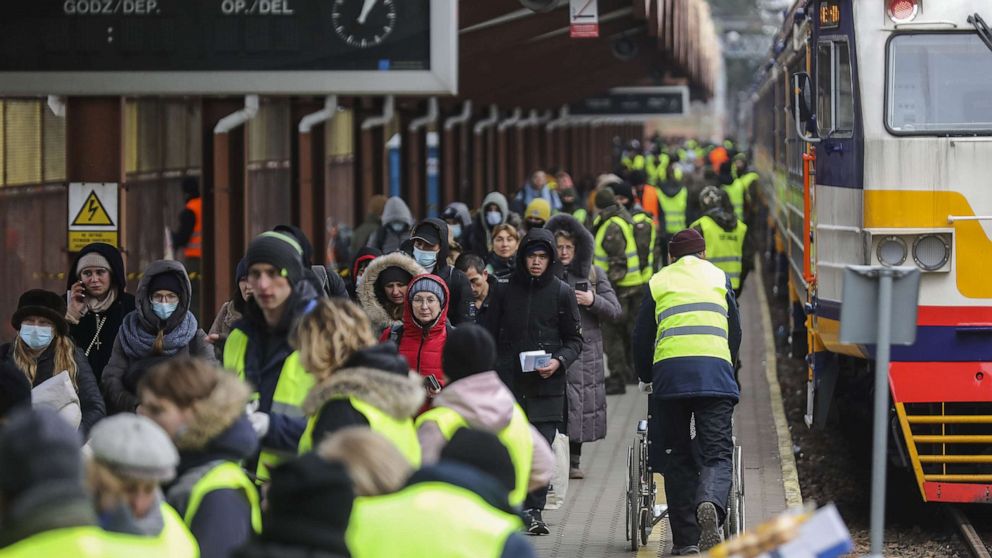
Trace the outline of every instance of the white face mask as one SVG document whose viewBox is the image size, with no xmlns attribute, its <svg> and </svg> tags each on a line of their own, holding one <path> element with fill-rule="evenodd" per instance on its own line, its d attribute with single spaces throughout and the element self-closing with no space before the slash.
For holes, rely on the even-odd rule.
<svg viewBox="0 0 992 558">
<path fill-rule="evenodd" d="M 33 350 L 39 350 L 47 348 L 52 341 L 54 336 L 52 327 L 48 326 L 38 326 L 22 324 L 18 334 L 22 340 L 27 346 Z"/>
<path fill-rule="evenodd" d="M 501 211 L 490 211 L 486 213 L 486 219 L 487 223 L 491 226 L 495 226 L 501 224 L 503 219 Z"/>
</svg>

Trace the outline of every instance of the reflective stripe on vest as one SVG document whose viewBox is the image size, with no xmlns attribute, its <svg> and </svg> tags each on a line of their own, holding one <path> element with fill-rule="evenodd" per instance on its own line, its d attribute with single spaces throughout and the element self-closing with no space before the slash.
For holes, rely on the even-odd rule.
<svg viewBox="0 0 992 558">
<path fill-rule="evenodd" d="M 667 234 L 672 235 L 686 228 L 686 212 L 688 195 L 686 187 L 682 187 L 675 196 L 670 197 L 661 192 L 660 198 L 661 206 L 665 216 L 665 229 Z"/>
<path fill-rule="evenodd" d="M 644 281 L 641 275 L 641 266 L 633 233 L 633 226 L 620 216 L 613 216 L 598 228 L 595 239 L 594 264 L 605 271 L 609 272 L 609 256 L 602 245 L 605 235 L 610 223 L 615 223 L 621 230 L 624 236 L 626 248 L 625 256 L 627 260 L 625 276 L 615 284 L 619 287 L 629 287 L 643 285 Z"/>
<path fill-rule="evenodd" d="M 335 398 L 338 399 L 347 399 L 354 409 L 365 417 L 371 429 L 389 440 L 410 463 L 414 468 L 418 468 L 422 462 L 421 450 L 414 423 L 412 418 L 403 420 L 396 419 L 372 405 L 354 396 Z M 319 417 L 319 413 L 308 420 L 307 427 L 301 438 L 298 450 L 300 455 L 310 451 L 314 448 L 313 432 Z"/>
<path fill-rule="evenodd" d="M 356 498 L 346 534 L 346 542 L 353 558 L 375 558 L 393 556 L 408 558 L 500 558 L 509 536 L 524 529 L 520 518 L 493 507 L 472 491 L 444 482 L 424 482 L 411 485 L 395 493 L 381 496 Z M 388 537 L 383 535 L 383 525 L 389 525 Z"/>
<path fill-rule="evenodd" d="M 738 219 L 744 219 L 745 186 L 739 178 L 728 185 L 723 185 L 722 189 L 727 193 Z"/>
<path fill-rule="evenodd" d="M 302 408 L 306 396 L 315 383 L 314 378 L 304 370 L 299 361 L 299 353 L 294 351 L 285 359 L 276 386 L 270 412 L 284 415 L 294 418 L 302 418 L 306 416 Z M 245 361 L 249 339 L 242 330 L 235 328 L 231 332 L 224 346 L 224 367 L 236 373 L 241 380 L 246 381 Z M 259 483 L 269 479 L 268 469 L 293 456 L 292 453 L 263 448 L 260 454 L 256 473 Z M 259 399 L 260 395 L 257 391 L 252 394 L 253 401 Z"/>
<path fill-rule="evenodd" d="M 731 284 L 734 289 L 739 289 L 742 270 L 743 243 L 748 228 L 742 221 L 738 220 L 736 228 L 729 233 L 721 227 L 709 216 L 704 216 L 693 223 L 690 227 L 701 229 L 705 240 L 707 260 L 725 272 L 731 278 Z"/>
<path fill-rule="evenodd" d="M 650 230 L 650 238 L 648 243 L 647 258 L 647 265 L 643 265 L 641 271 L 641 284 L 647 283 L 650 279 L 654 272 L 655 247 L 656 247 L 657 236 L 655 224 L 650 214 L 642 212 L 638 212 L 632 216 L 634 223 L 646 223 Z"/>
<path fill-rule="evenodd" d="M 257 534 L 262 532 L 262 518 L 259 495 L 254 484 L 239 466 L 231 462 L 223 462 L 214 467 L 196 482 L 192 488 L 183 519 L 186 525 L 192 526 L 197 511 L 203 500 L 210 492 L 218 490 L 239 490 L 243 492 L 251 508 L 251 520 L 253 531 Z"/>
<path fill-rule="evenodd" d="M 195 217 L 195 222 L 192 234 L 183 252 L 187 258 L 202 258 L 202 199 L 198 197 L 189 200 L 186 204 L 186 209 L 192 212 Z"/>
<path fill-rule="evenodd" d="M 515 402 L 511 422 L 503 430 L 498 433 L 498 437 L 508 451 L 514 466 L 516 481 L 514 490 L 510 493 L 509 500 L 511 505 L 517 506 L 522 505 L 527 495 L 533 460 L 533 454 L 534 450 L 529 421 L 523 409 Z M 431 421 L 436 423 L 442 435 L 446 440 L 450 440 L 457 430 L 469 426 L 465 419 L 453 409 L 445 407 L 434 407 L 417 418 L 416 425 L 418 430 L 425 423 Z"/>
<path fill-rule="evenodd" d="M 657 363 L 670 358 L 702 356 L 719 358 L 730 362 L 730 353 L 728 341 L 728 308 L 726 298 L 726 274 L 712 263 L 693 256 L 685 256 L 655 274 L 649 282 L 650 291 L 655 303 L 657 318 L 656 343 L 653 362 Z"/>
</svg>

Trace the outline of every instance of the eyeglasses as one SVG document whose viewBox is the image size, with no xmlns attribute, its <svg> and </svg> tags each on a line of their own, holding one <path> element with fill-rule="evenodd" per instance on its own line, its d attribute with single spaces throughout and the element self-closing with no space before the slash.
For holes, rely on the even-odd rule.
<svg viewBox="0 0 992 558">
<path fill-rule="evenodd" d="M 179 297 L 175 294 L 170 293 L 165 295 L 159 294 L 154 294 L 152 297 L 152 301 L 158 303 L 166 303 L 164 304 L 179 303 Z"/>
<path fill-rule="evenodd" d="M 411 301 L 414 306 L 426 306 L 439 305 L 440 301 L 436 297 L 432 296 L 415 296 Z"/>
</svg>

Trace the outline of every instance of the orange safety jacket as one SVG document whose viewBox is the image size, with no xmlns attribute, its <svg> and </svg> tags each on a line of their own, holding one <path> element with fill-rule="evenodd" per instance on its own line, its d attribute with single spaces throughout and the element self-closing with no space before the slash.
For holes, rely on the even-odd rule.
<svg viewBox="0 0 992 558">
<path fill-rule="evenodd" d="M 195 223 L 194 228 L 188 243 L 184 249 L 185 258 L 202 258 L 202 199 L 198 197 L 189 200 L 186 204 L 186 209 L 192 212 L 195 217 Z"/>
</svg>

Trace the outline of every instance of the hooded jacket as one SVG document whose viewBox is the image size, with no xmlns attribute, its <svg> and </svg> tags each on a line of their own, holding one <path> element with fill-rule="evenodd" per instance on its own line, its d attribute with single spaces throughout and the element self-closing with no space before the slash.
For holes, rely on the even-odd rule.
<svg viewBox="0 0 992 558">
<path fill-rule="evenodd" d="M 167 501 L 181 516 L 185 514 L 193 485 L 214 466 L 223 462 L 239 463 L 253 455 L 258 446 L 257 436 L 244 413 L 244 405 L 248 395 L 246 386 L 233 375 L 223 374 L 207 399 L 194 403 L 194 418 L 176 441 L 180 456 L 176 479 L 165 488 Z M 208 492 L 201 502 L 190 526 L 190 530 L 199 543 L 202 558 L 219 558 L 228 556 L 230 552 L 245 543 L 252 533 L 250 506 L 243 492 L 233 489 L 222 489 Z"/>
<path fill-rule="evenodd" d="M 420 223 L 435 227 L 441 242 L 434 269 L 426 271 L 439 277 L 445 282 L 451 298 L 448 303 L 449 312 L 451 323 L 456 326 L 463 323 L 476 323 L 476 311 L 470 282 L 465 274 L 448 263 L 450 249 L 448 241 L 449 235 L 447 223 L 437 218 L 429 218 Z M 412 245 L 409 254 L 412 258 Z"/>
<path fill-rule="evenodd" d="M 101 380 L 104 368 L 111 358 L 116 337 L 125 315 L 135 310 L 135 297 L 125 291 L 127 285 L 124 265 L 120 251 L 111 245 L 102 243 L 92 243 L 83 248 L 72 262 L 67 275 L 66 291 L 71 291 L 72 285 L 80 280 L 76 270 L 79 260 L 84 256 L 91 253 L 98 253 L 110 263 L 111 288 L 116 289 L 116 300 L 106 312 L 99 314 L 90 312 L 83 316 L 76 324 L 70 323 L 70 333 L 76 345 L 84 352 L 97 381 Z"/>
<path fill-rule="evenodd" d="M 460 235 L 454 235 L 452 230 L 452 239 L 459 244 L 462 252 L 469 252 L 473 250 L 474 246 L 473 244 L 474 240 L 471 233 L 471 223 L 472 219 L 468 208 L 463 202 L 453 202 L 447 206 L 442 214 L 447 218 L 448 214 L 454 213 L 454 217 L 458 222 L 461 227 L 461 231 Z"/>
<path fill-rule="evenodd" d="M 559 271 L 554 238 L 551 232 L 545 229 L 537 229 L 530 232 L 522 241 L 518 251 L 516 269 L 508 283 L 499 285 L 484 321 L 497 344 L 497 371 L 504 382 L 511 390 L 532 422 L 561 422 L 563 418 L 566 376 L 566 370 L 579 356 L 583 349 L 583 339 L 579 312 L 573 289 L 556 277 Z M 553 375 L 546 379 L 535 372 L 522 372 L 519 360 L 520 352 L 542 349 L 562 364 Z M 526 251 L 535 244 L 541 246 L 549 254 L 549 265 L 541 277 L 532 277 L 526 267 Z"/>
<path fill-rule="evenodd" d="M 607 405 L 605 389 L 604 347 L 601 322 L 617 322 L 623 318 L 622 308 L 615 292 L 604 271 L 592 264 L 594 252 L 594 241 L 590 232 L 571 215 L 558 215 L 551 218 L 545 228 L 553 233 L 562 230 L 571 234 L 575 244 L 575 254 L 572 261 L 559 277 L 574 289 L 578 283 L 585 283 L 594 295 L 592 306 L 579 306 L 584 342 L 582 354 L 567 370 L 567 430 L 570 442 L 590 442 L 605 438 L 607 431 Z"/>
<path fill-rule="evenodd" d="M 433 401 L 432 407 L 445 407 L 454 410 L 465 420 L 470 428 L 487 431 L 497 435 L 510 424 L 516 402 L 513 395 L 502 382 L 495 370 L 471 375 L 450 383 Z M 532 425 L 531 434 L 534 450 L 528 490 L 533 490 L 547 485 L 550 481 L 555 467 L 554 456 L 545 439 Z M 418 430 L 424 466 L 438 462 L 441 451 L 447 443 L 435 421 L 426 421 Z"/>
<path fill-rule="evenodd" d="M 373 332 L 379 334 L 385 329 L 402 324 L 403 307 L 393 309 L 393 304 L 387 299 L 384 290 L 376 283 L 380 276 L 387 268 L 396 267 L 403 269 L 413 277 L 428 273 L 404 252 L 396 252 L 376 258 L 367 266 L 363 279 L 357 290 L 358 301 L 372 322 Z"/>
<path fill-rule="evenodd" d="M 369 367 L 351 367 L 337 370 L 329 377 L 311 389 L 304 404 L 304 410 L 308 416 L 317 416 L 313 432 L 313 444 L 315 448 L 327 436 L 343 428 L 351 426 L 370 426 L 367 418 L 352 405 L 348 398 L 355 397 L 397 419 L 407 419 L 416 415 L 424 400 L 425 394 L 421 377 L 412 373 L 406 377 Z"/>
<path fill-rule="evenodd" d="M 470 239 L 471 251 L 481 256 L 488 254 L 492 249 L 492 242 L 491 233 L 493 226 L 490 226 L 486 220 L 485 209 L 489 205 L 494 204 L 498 206 L 502 216 L 501 223 L 507 223 L 510 218 L 509 206 L 505 196 L 499 192 L 491 192 L 485 196 L 472 222 Z"/>
<path fill-rule="evenodd" d="M 443 386 L 442 355 L 449 325 L 447 319 L 450 299 L 450 292 L 444 282 L 431 275 L 422 275 L 412 278 L 410 285 L 423 278 L 429 278 L 439 284 L 445 292 L 445 299 L 438 317 L 433 323 L 425 327 L 418 323 L 414 317 L 409 296 L 404 307 L 403 326 L 384 331 L 380 339 L 383 342 L 391 339 L 397 344 L 399 352 L 406 360 L 410 368 L 418 373 L 421 377 L 432 376 Z"/>
<path fill-rule="evenodd" d="M 386 202 L 381 219 L 382 225 L 369 237 L 368 246 L 378 248 L 384 255 L 399 250 L 403 241 L 408 237 L 410 229 L 414 223 L 413 217 L 408 207 L 402 198 L 396 197 L 391 197 Z M 402 223 L 406 226 L 398 232 L 390 226 L 397 222 Z"/>
<path fill-rule="evenodd" d="M 106 367 L 101 386 L 111 412 L 134 412 L 140 402 L 137 395 L 137 385 L 150 368 L 175 356 L 193 356 L 217 363 L 213 347 L 207 342 L 205 332 L 198 328 L 190 342 L 173 355 L 154 355 L 150 353 L 141 358 L 131 358 L 124 350 L 122 337 L 128 333 L 120 330 L 115 342 L 112 356 Z M 154 336 L 160 326 L 161 320 L 154 314 L 150 298 L 149 285 L 154 277 L 161 274 L 173 274 L 177 276 L 183 292 L 179 293 L 179 304 L 174 312 L 161 326 L 167 335 L 183 324 L 189 311 L 191 284 L 185 269 L 180 262 L 162 260 L 151 263 L 139 283 L 136 299 L 137 307 L 135 311 L 137 327 Z"/>
</svg>

